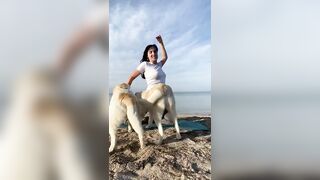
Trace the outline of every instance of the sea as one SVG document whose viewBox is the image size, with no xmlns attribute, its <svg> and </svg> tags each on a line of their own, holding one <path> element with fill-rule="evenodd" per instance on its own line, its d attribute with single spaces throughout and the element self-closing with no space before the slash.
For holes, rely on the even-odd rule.
<svg viewBox="0 0 320 180">
<path fill-rule="evenodd" d="M 177 113 L 179 114 L 192 115 L 210 115 L 211 113 L 211 92 L 178 92 L 174 93 L 174 97 L 175 95 Z"/>
<path fill-rule="evenodd" d="M 176 103 L 176 108 L 178 115 L 199 115 L 210 116 L 211 114 L 211 92 L 174 92 L 175 99 Z M 109 97 L 113 96 L 109 93 Z"/>
</svg>

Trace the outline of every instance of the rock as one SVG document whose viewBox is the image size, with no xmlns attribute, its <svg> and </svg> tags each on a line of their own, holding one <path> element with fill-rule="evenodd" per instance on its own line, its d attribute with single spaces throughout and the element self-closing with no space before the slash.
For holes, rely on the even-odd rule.
<svg viewBox="0 0 320 180">
<path fill-rule="evenodd" d="M 138 176 L 138 175 L 132 172 L 120 172 L 115 174 L 115 179 L 130 180 L 134 179 L 132 178 L 137 178 Z"/>
</svg>

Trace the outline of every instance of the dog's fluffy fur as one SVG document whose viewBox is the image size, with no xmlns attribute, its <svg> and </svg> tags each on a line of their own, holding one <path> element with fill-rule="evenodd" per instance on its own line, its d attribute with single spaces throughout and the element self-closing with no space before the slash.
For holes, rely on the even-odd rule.
<svg viewBox="0 0 320 180">
<path fill-rule="evenodd" d="M 143 117 L 147 112 L 151 110 L 152 105 L 146 101 L 138 98 L 133 94 L 129 90 L 129 85 L 125 83 L 121 83 L 123 84 L 118 85 L 114 88 L 110 103 L 109 110 L 109 132 L 111 140 L 111 144 L 109 148 L 109 152 L 112 152 L 114 150 L 116 143 L 116 130 L 127 118 L 129 122 L 128 126 L 129 132 L 131 127 L 131 126 L 138 135 L 140 143 L 141 149 L 144 148 L 143 134 L 144 132 L 141 122 Z"/>
<path fill-rule="evenodd" d="M 163 139 L 163 130 L 161 122 L 163 114 L 165 109 L 168 111 L 166 115 L 169 119 L 173 121 L 175 126 L 176 132 L 176 137 L 177 139 L 181 139 L 181 137 L 178 123 L 174 97 L 172 89 L 169 85 L 165 85 L 165 84 L 160 83 L 155 85 L 149 90 L 141 93 L 136 93 L 137 97 L 144 99 L 153 105 L 152 107 L 152 111 L 150 114 L 148 125 L 147 127 L 151 126 L 153 120 L 154 120 L 157 126 L 159 131 L 160 137 L 158 144 L 161 144 Z"/>
</svg>

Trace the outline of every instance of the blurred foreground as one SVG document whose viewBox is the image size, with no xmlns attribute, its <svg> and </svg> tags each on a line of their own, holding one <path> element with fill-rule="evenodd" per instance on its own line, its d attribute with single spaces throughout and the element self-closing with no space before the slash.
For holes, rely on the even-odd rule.
<svg viewBox="0 0 320 180">
<path fill-rule="evenodd" d="M 1 127 L 0 156 L 0 179 L 13 180 L 36 180 L 57 179 L 68 180 L 73 179 L 82 180 L 105 179 L 106 164 L 107 118 L 107 98 L 93 97 L 74 98 L 67 93 L 64 89 L 58 73 L 51 69 L 43 68 L 35 68 L 22 75 L 15 84 L 7 111 Z"/>
</svg>

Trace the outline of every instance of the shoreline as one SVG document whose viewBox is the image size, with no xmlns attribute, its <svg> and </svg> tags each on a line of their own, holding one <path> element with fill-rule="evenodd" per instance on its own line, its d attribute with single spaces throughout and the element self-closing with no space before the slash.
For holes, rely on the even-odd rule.
<svg viewBox="0 0 320 180">
<path fill-rule="evenodd" d="M 212 117 L 211 113 L 178 113 L 177 115 L 178 119 L 182 118 L 186 118 L 197 117 L 202 118 L 200 117 L 212 118 Z"/>
</svg>

